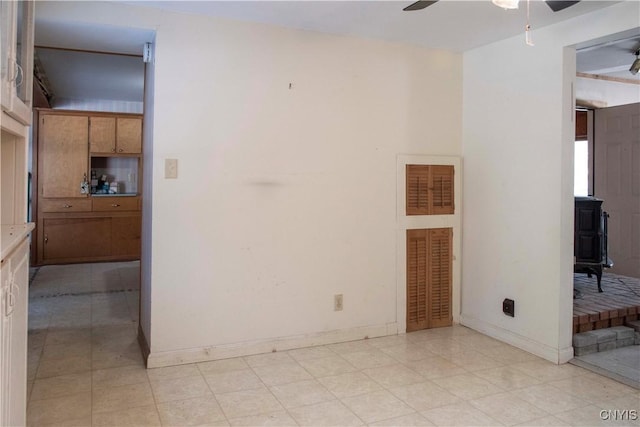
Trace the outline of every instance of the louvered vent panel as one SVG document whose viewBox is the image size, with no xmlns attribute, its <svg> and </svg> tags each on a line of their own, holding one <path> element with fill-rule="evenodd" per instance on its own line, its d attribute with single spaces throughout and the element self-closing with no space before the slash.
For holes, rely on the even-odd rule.
<svg viewBox="0 0 640 427">
<path fill-rule="evenodd" d="M 432 205 L 430 211 L 431 214 L 454 214 L 454 189 L 453 185 L 454 171 L 453 166 L 441 165 L 434 165 L 430 167 L 431 181 L 430 189 L 432 190 L 432 198 L 431 196 Z"/>
<path fill-rule="evenodd" d="M 429 327 L 439 327 L 451 325 L 452 321 L 451 307 L 452 275 L 452 230 L 448 228 L 444 229 L 435 229 L 429 230 L 429 256 L 428 260 L 429 266 L 429 305 L 430 309 L 429 318 Z"/>
<path fill-rule="evenodd" d="M 406 165 L 406 215 L 425 215 L 429 214 L 429 165 Z"/>
<path fill-rule="evenodd" d="M 442 228 L 440 229 L 419 229 L 407 230 L 407 332 L 428 328 L 447 326 L 452 325 L 452 228 Z"/>
<path fill-rule="evenodd" d="M 427 282 L 428 274 L 427 257 L 428 249 L 428 236 L 426 230 L 407 230 L 407 331 L 412 331 L 426 328 L 428 323 L 427 309 L 428 305 L 427 301 L 428 295 Z"/>
<path fill-rule="evenodd" d="M 454 167 L 451 165 L 406 165 L 406 215 L 454 214 Z"/>
</svg>

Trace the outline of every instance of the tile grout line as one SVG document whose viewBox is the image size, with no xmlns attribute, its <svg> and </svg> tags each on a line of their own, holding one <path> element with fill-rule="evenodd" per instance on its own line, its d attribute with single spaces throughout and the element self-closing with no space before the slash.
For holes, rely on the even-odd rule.
<svg viewBox="0 0 640 427">
<path fill-rule="evenodd" d="M 206 378 L 200 367 L 198 362 L 194 363 L 196 369 L 199 373 L 200 375 L 203 379 L 210 393 L 220 409 L 225 421 L 230 425 L 231 425 L 230 421 L 227 415 L 214 392 L 206 379 Z"/>
<path fill-rule="evenodd" d="M 246 357 L 242 358 L 249 367 L 253 373 L 260 381 L 266 388 L 269 392 L 280 405 L 288 416 L 296 423 L 296 425 L 300 426 L 300 424 L 296 418 L 289 412 L 289 408 L 286 407 L 283 403 L 272 391 L 264 382 L 264 381 L 258 374 L 255 370 L 253 365 L 252 367 L 246 359 Z M 285 353 L 292 359 L 303 369 L 304 369 L 298 362 L 289 355 L 287 351 L 281 353 Z M 306 370 L 304 371 L 311 375 Z M 269 354 L 268 352 L 264 354 Z"/>
</svg>

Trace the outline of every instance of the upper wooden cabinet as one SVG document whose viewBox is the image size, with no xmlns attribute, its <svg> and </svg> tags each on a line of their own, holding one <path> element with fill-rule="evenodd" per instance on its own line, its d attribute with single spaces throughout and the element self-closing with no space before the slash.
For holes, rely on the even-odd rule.
<svg viewBox="0 0 640 427">
<path fill-rule="evenodd" d="M 116 147 L 118 153 L 140 153 L 142 146 L 142 119 L 138 118 L 130 118 L 118 117 L 117 120 Z"/>
<path fill-rule="evenodd" d="M 87 197 L 81 193 L 81 183 L 86 179 L 88 171 L 88 116 L 41 114 L 39 124 L 39 145 L 40 149 L 39 164 L 39 180 L 41 184 L 41 195 L 46 198 Z"/>
<path fill-rule="evenodd" d="M 89 117 L 89 137 L 90 151 L 92 152 L 105 153 L 115 153 L 116 120 L 115 117 L 93 117 Z"/>
<path fill-rule="evenodd" d="M 0 46 L 1 61 L 0 65 L 1 85 L 0 103 L 3 111 L 26 126 L 31 124 L 33 65 L 34 15 L 34 1 L 2 1 L 0 9 L 1 47 Z"/>
<path fill-rule="evenodd" d="M 142 145 L 142 118 L 116 117 L 100 117 L 92 116 L 90 119 L 89 140 L 91 153 L 110 154 L 140 154 Z"/>
</svg>

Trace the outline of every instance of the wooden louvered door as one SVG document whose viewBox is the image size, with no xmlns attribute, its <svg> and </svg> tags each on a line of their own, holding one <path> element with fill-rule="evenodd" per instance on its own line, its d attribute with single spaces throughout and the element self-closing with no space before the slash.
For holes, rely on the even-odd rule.
<svg viewBox="0 0 640 427">
<path fill-rule="evenodd" d="M 452 294 L 452 228 L 429 229 L 429 250 L 427 255 L 428 265 L 428 276 L 429 280 L 428 291 L 428 303 L 429 311 L 428 320 L 430 328 L 448 326 L 452 324 L 451 304 Z"/>
<path fill-rule="evenodd" d="M 428 328 L 427 310 L 428 288 L 427 277 L 428 269 L 427 265 L 428 251 L 429 230 L 425 229 L 407 230 L 407 332 Z"/>
<path fill-rule="evenodd" d="M 406 215 L 429 215 L 450 214 L 454 214 L 454 167 L 451 165 L 406 165 Z"/>
<path fill-rule="evenodd" d="M 429 165 L 406 165 L 406 215 L 429 215 L 429 192 L 428 190 L 430 185 L 429 180 Z"/>
<path fill-rule="evenodd" d="M 419 229 L 407 230 L 407 332 L 428 328 L 448 326 L 452 324 L 451 304 L 452 296 L 452 228 L 441 228 L 439 229 Z"/>
<path fill-rule="evenodd" d="M 453 166 L 439 165 L 432 165 L 430 168 L 430 183 L 431 197 L 430 214 L 454 214 L 453 174 Z"/>
</svg>

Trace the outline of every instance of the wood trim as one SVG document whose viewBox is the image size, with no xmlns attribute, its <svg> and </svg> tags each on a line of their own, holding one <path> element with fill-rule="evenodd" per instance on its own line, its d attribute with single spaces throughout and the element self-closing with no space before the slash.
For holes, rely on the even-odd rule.
<svg viewBox="0 0 640 427">
<path fill-rule="evenodd" d="M 31 213 L 30 222 L 38 225 L 39 211 L 39 185 L 38 181 L 39 155 L 39 140 L 38 136 L 39 128 L 39 111 L 34 109 L 31 130 L 31 154 L 32 158 L 31 171 L 31 193 L 26 196 L 31 198 Z M 31 241 L 30 266 L 33 266 L 37 264 L 38 254 L 38 237 L 39 227 L 36 226 L 32 232 Z"/>
<path fill-rule="evenodd" d="M 137 339 L 140 346 L 140 348 L 143 358 L 143 362 L 148 369 L 148 361 L 150 354 L 150 347 L 146 337 L 140 323 L 139 323 Z"/>
<path fill-rule="evenodd" d="M 144 115 L 139 113 L 132 113 L 110 112 L 95 111 L 83 110 L 65 110 L 46 108 L 33 108 L 41 114 L 71 115 L 79 115 L 95 117 L 120 117 L 143 118 Z"/>
<path fill-rule="evenodd" d="M 575 141 L 581 141 L 588 140 L 588 126 L 587 111 L 583 110 L 576 110 L 576 117 L 575 124 L 576 122 L 575 137 Z"/>
<path fill-rule="evenodd" d="M 600 75 L 577 72 L 576 75 L 578 77 L 592 79 L 610 81 L 619 83 L 628 84 L 640 85 L 640 80 L 631 79 L 615 77 Z"/>
<path fill-rule="evenodd" d="M 112 55 L 132 57 L 142 58 L 144 56 L 141 54 L 131 54 L 111 52 L 80 49 L 64 48 L 48 46 L 39 45 L 35 45 L 33 49 L 45 49 L 65 51 L 83 53 L 103 54 L 108 55 Z"/>
</svg>

